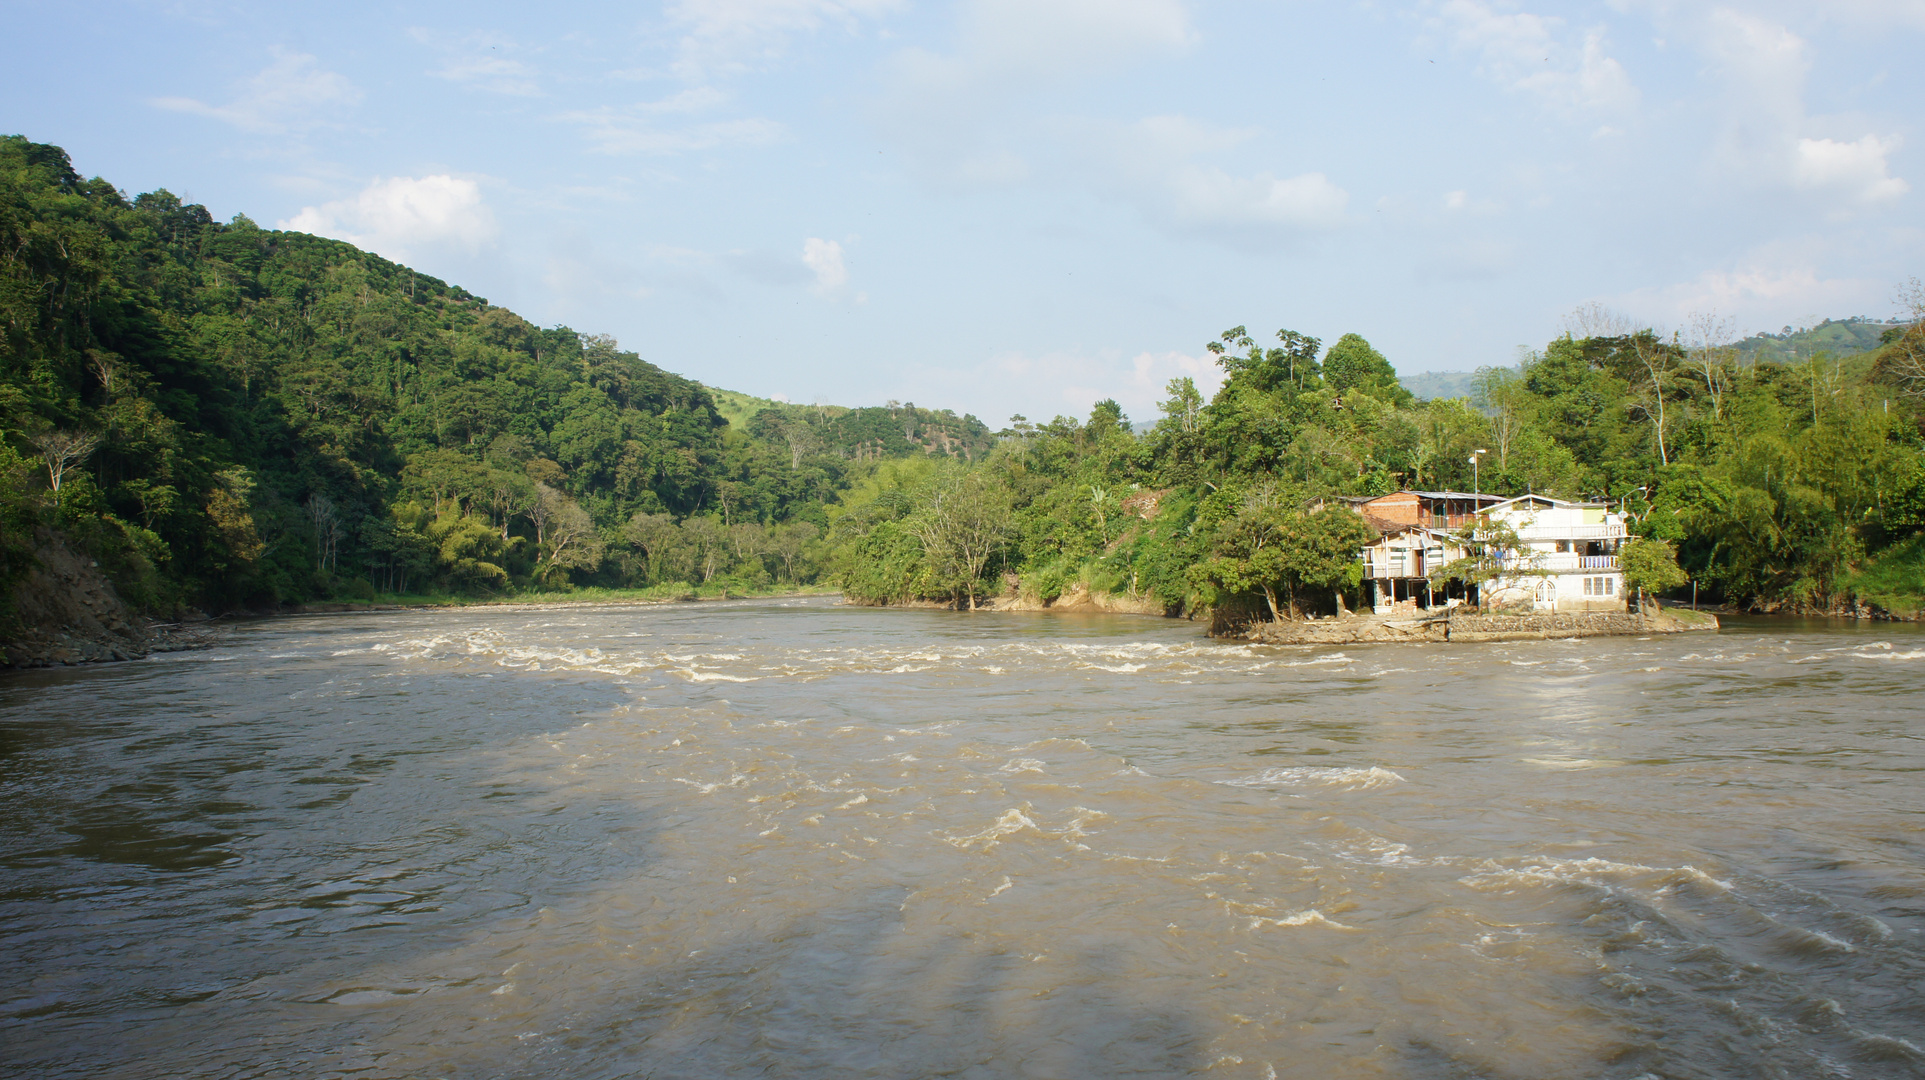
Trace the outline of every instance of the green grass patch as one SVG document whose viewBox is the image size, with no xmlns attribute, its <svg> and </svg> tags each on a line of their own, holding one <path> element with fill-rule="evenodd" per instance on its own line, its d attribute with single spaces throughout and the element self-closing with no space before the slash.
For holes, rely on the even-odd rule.
<svg viewBox="0 0 1925 1080">
<path fill-rule="evenodd" d="M 1862 601 L 1903 617 L 1916 618 L 1925 613 L 1925 533 L 1882 550 L 1864 566 L 1847 577 L 1846 586 Z"/>
</svg>

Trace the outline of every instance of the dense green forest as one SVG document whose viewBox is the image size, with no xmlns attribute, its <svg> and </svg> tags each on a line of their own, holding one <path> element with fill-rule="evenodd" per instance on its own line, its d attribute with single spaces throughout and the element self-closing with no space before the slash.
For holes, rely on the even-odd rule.
<svg viewBox="0 0 1925 1080">
<path fill-rule="evenodd" d="M 1925 593 L 1925 337 L 1916 282 L 1913 318 L 1865 339 L 1862 320 L 1839 323 L 1840 347 L 1776 349 L 1636 329 L 1603 313 L 1514 364 L 1475 372 L 1467 396 L 1416 399 L 1386 358 L 1355 333 L 1329 345 L 1286 329 L 1262 340 L 1238 326 L 1210 342 L 1227 380 L 1208 401 L 1187 378 L 1171 382 L 1154 424 L 1135 425 L 1109 400 L 1088 415 L 991 429 L 973 417 L 897 403 L 867 408 L 790 404 L 709 388 L 650 363 L 606 337 L 537 326 L 470 293 L 337 241 L 215 219 L 162 190 L 130 198 L 105 181 L 82 179 L 59 148 L 0 138 L 0 577 L 18 581 L 51 531 L 89 552 L 130 600 L 153 613 L 421 594 L 500 595 L 606 587 L 680 593 L 829 583 L 858 601 L 974 604 L 990 594 L 1051 601 L 1074 589 L 1128 597 L 1170 611 L 1315 607 L 1356 584 L 1360 518 L 1316 512 L 1323 497 L 1420 486 L 1622 500 L 1644 534 L 1673 543 L 1692 581 L 1713 598 L 1766 609 L 1839 610 L 1865 603 L 1911 613 Z"/>
</svg>

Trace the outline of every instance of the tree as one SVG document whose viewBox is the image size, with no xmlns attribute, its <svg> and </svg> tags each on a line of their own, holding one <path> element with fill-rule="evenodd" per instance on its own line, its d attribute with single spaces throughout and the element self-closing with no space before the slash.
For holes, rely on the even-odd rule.
<svg viewBox="0 0 1925 1080">
<path fill-rule="evenodd" d="M 316 568 L 323 572 L 331 572 L 335 567 L 341 530 L 341 524 L 332 500 L 320 492 L 310 493 L 305 507 L 314 538 Z"/>
<path fill-rule="evenodd" d="M 1906 394 L 1925 398 L 1925 283 L 1915 277 L 1908 280 L 1897 292 L 1906 323 L 1886 332 L 1883 342 L 1885 347 L 1878 362 L 1877 373 L 1902 388 Z"/>
<path fill-rule="evenodd" d="M 1286 552 L 1286 571 L 1302 586 L 1332 590 L 1338 612 L 1344 611 L 1343 587 L 1356 588 L 1361 584 L 1363 568 L 1358 558 L 1358 551 L 1373 539 L 1374 533 L 1360 515 L 1338 508 L 1327 508 L 1321 511 L 1302 515 Z"/>
<path fill-rule="evenodd" d="M 235 561 L 231 564 L 222 559 L 216 562 L 223 570 L 252 566 L 265 550 L 250 509 L 250 498 L 255 486 L 254 478 L 245 468 L 235 467 L 223 471 L 217 477 L 217 485 L 209 492 L 206 512 L 226 552 Z"/>
<path fill-rule="evenodd" d="M 1009 493 L 985 473 L 973 471 L 951 470 L 938 474 L 924 492 L 921 506 L 908 520 L 908 527 L 921 543 L 934 582 L 959 599 L 966 598 L 968 610 L 975 610 L 979 580 L 989 561 L 1007 538 L 1011 524 L 1011 501 Z"/>
<path fill-rule="evenodd" d="M 50 484 L 58 501 L 66 473 L 86 460 L 100 444 L 100 437 L 92 433 L 72 431 L 52 430 L 32 435 L 29 440 L 40 453 L 48 471 Z"/>
<path fill-rule="evenodd" d="M 576 502 L 549 485 L 538 482 L 535 505 L 530 515 L 537 527 L 538 566 L 550 570 L 592 569 L 600 564 L 605 548 L 588 514 Z"/>
<path fill-rule="evenodd" d="M 712 517 L 691 517 L 682 524 L 682 534 L 695 550 L 696 568 L 700 570 L 702 583 L 710 581 L 723 563 L 727 550 L 728 537 L 726 528 Z"/>
<path fill-rule="evenodd" d="M 1267 351 L 1259 347 L 1243 325 L 1222 332 L 1218 341 L 1207 342 L 1205 348 L 1211 352 L 1233 381 L 1245 382 L 1258 391 L 1271 391 L 1288 382 L 1293 389 L 1301 389 L 1318 376 L 1317 358 L 1321 345 L 1319 339 L 1288 330 L 1279 330 L 1276 335 L 1282 344 Z M 1230 352 L 1229 346 L 1244 350 L 1241 354 Z"/>
<path fill-rule="evenodd" d="M 1541 559 L 1530 551 L 1511 525 L 1482 516 L 1474 516 L 1451 538 L 1451 542 L 1466 554 L 1462 557 L 1432 570 L 1428 578 L 1433 589 L 1453 580 L 1469 585 L 1481 586 L 1499 578 L 1525 576 L 1538 569 Z"/>
<path fill-rule="evenodd" d="M 1509 368 L 1481 367 L 1475 373 L 1473 403 L 1483 410 L 1490 422 L 1491 439 L 1495 446 L 1500 471 L 1508 471 L 1511 449 L 1525 427 L 1525 413 L 1529 396 L 1517 371 Z"/>
<path fill-rule="evenodd" d="M 777 526 L 770 531 L 770 552 L 782 561 L 786 580 L 796 581 L 795 564 L 821 532 L 817 526 L 807 521 L 791 521 Z"/>
<path fill-rule="evenodd" d="M 1631 403 L 1632 409 L 1643 413 L 1652 426 L 1661 464 L 1670 464 L 1666 440 L 1667 427 L 1666 408 L 1666 377 L 1675 362 L 1675 354 L 1680 351 L 1675 344 L 1668 345 L 1658 340 L 1655 334 L 1648 330 L 1631 336 L 1631 345 L 1648 381 L 1648 392 L 1641 389 L 1640 396 Z"/>
<path fill-rule="evenodd" d="M 1347 333 L 1331 346 L 1323 361 L 1322 373 L 1326 386 L 1341 392 L 1354 388 L 1387 389 L 1398 385 L 1396 372 L 1387 359 L 1358 334 Z"/>
<path fill-rule="evenodd" d="M 1165 388 L 1170 397 L 1158 406 L 1175 428 L 1185 434 L 1195 433 L 1197 416 L 1204 402 L 1191 377 L 1185 376 L 1169 380 Z"/>
<path fill-rule="evenodd" d="M 1220 594 L 1262 594 L 1272 621 L 1281 621 L 1287 602 L 1279 604 L 1279 594 L 1287 592 L 1284 545 L 1288 537 L 1284 522 L 1284 497 L 1273 484 L 1262 484 L 1244 493 L 1232 514 L 1217 525 L 1208 557 L 1193 565 L 1188 574 L 1195 583 Z"/>
<path fill-rule="evenodd" d="M 1619 551 L 1619 565 L 1627 586 L 1635 591 L 1642 610 L 1646 592 L 1659 592 L 1681 586 L 1690 579 L 1677 562 L 1675 549 L 1666 541 L 1640 537 L 1627 541 Z"/>
<path fill-rule="evenodd" d="M 636 512 L 623 527 L 622 538 L 643 553 L 643 580 L 656 580 L 668 547 L 676 542 L 679 531 L 672 517 L 662 513 Z"/>
<path fill-rule="evenodd" d="M 1724 398 L 1730 387 L 1730 365 L 1734 351 L 1726 344 L 1731 332 L 1730 320 L 1721 318 L 1712 312 L 1694 313 L 1689 320 L 1692 340 L 1687 354 L 1694 374 L 1705 383 L 1707 397 L 1712 405 L 1714 419 L 1722 420 Z"/>
</svg>

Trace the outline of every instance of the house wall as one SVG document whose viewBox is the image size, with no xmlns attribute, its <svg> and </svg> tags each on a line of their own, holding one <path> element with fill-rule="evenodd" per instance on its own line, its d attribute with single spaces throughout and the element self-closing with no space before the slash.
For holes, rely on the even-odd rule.
<svg viewBox="0 0 1925 1080">
<path fill-rule="evenodd" d="M 1413 492 L 1401 491 L 1381 496 L 1360 505 L 1364 512 L 1389 522 L 1405 525 L 1416 525 L 1425 524 L 1421 517 L 1418 495 Z"/>
<path fill-rule="evenodd" d="M 1491 606 L 1508 607 L 1529 605 L 1533 610 L 1571 613 L 1628 611 L 1628 603 L 1621 574 L 1615 571 L 1590 570 L 1501 578 L 1485 591 Z M 1586 593 L 1587 579 L 1593 591 Z"/>
</svg>

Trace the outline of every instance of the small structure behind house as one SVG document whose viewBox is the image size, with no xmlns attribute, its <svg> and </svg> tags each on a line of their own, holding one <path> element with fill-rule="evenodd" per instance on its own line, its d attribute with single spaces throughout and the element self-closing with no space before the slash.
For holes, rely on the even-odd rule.
<svg viewBox="0 0 1925 1080">
<path fill-rule="evenodd" d="M 1454 581 L 1434 589 L 1428 575 L 1465 555 L 1452 533 L 1463 528 L 1479 511 L 1508 501 L 1503 496 L 1444 491 L 1438 492 L 1406 490 L 1375 497 L 1349 497 L 1342 499 L 1378 533 L 1376 540 L 1362 550 L 1364 602 L 1379 614 L 1397 614 L 1475 601 L 1475 587 Z"/>
</svg>

